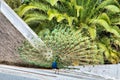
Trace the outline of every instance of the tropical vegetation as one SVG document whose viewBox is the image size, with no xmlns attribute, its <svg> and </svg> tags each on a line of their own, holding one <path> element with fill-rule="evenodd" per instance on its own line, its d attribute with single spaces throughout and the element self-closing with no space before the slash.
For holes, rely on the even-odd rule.
<svg viewBox="0 0 120 80">
<path fill-rule="evenodd" d="M 80 34 L 81 32 L 83 36 L 85 36 L 89 37 L 95 42 L 97 46 L 100 50 L 104 51 L 103 54 L 105 63 L 119 63 L 120 61 L 120 7 L 119 0 L 32 0 L 27 3 L 22 4 L 19 8 L 15 9 L 16 13 L 43 39 L 44 40 L 46 36 L 50 36 L 54 34 L 51 33 L 55 31 L 53 30 L 56 30 L 56 27 L 58 24 L 68 28 L 75 29 L 75 31 L 79 31 Z M 63 28 L 63 30 L 65 34 L 58 34 L 62 36 L 66 34 L 67 33 Z M 77 41 L 75 38 L 76 37 L 72 37 L 69 35 L 71 42 L 72 42 L 71 38 L 75 39 Z M 62 43 L 57 43 L 55 44 L 59 45 Z M 48 30 L 49 34 L 46 33 Z M 54 39 L 51 39 L 50 37 L 50 39 L 54 41 Z M 58 28 L 60 31 L 61 29 L 59 29 L 60 26 Z M 59 40 L 59 37 L 55 38 L 57 39 L 58 38 Z M 54 45 L 50 46 L 53 47 Z M 56 34 L 57 36 L 57 31 Z M 79 38 L 78 41 L 79 43 Z M 54 52 L 54 47 L 53 50 Z"/>
<path fill-rule="evenodd" d="M 21 4 L 22 6 L 22 0 L 5 0 L 6 3 L 13 9 L 18 8 Z"/>
</svg>

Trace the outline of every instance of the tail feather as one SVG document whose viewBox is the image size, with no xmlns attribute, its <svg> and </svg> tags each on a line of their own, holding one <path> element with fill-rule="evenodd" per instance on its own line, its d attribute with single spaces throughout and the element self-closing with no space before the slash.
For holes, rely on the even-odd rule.
<svg viewBox="0 0 120 80">
<path fill-rule="evenodd" d="M 104 61 L 102 53 L 103 53 L 102 51 L 97 48 L 96 43 L 91 40 L 90 37 L 82 36 L 82 34 L 78 29 L 77 31 L 73 29 L 65 27 L 58 27 L 52 31 L 49 35 L 46 35 L 44 39 L 43 39 L 48 46 L 49 47 L 53 50 L 53 55 L 59 54 L 57 55 L 59 55 L 61 59 L 63 64 L 66 64 L 66 62 L 70 65 L 72 65 L 74 62 L 78 61 L 77 63 L 79 64 L 77 65 L 95 64 L 102 64 Z"/>
</svg>

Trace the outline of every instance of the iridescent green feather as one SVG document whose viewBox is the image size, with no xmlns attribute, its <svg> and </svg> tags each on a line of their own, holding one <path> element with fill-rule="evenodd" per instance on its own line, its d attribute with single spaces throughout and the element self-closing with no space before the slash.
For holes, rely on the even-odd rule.
<svg viewBox="0 0 120 80">
<path fill-rule="evenodd" d="M 68 27 L 62 27 L 59 25 L 52 31 L 51 32 L 46 29 L 46 31 L 41 32 L 39 35 L 44 42 L 46 43 L 47 47 L 51 48 L 52 50 L 53 57 L 48 61 L 44 55 L 45 51 L 46 52 L 43 48 L 39 50 L 37 50 L 30 46 L 30 44 L 26 43 L 21 47 L 19 48 L 19 52 L 22 58 L 23 59 L 27 62 L 37 65 L 41 67 L 45 67 L 47 68 L 51 67 L 51 64 L 53 60 L 57 60 L 58 64 L 58 67 L 70 66 L 87 65 L 103 64 L 104 62 L 103 55 L 103 51 L 99 49 L 98 48 L 95 42 L 90 39 L 90 37 L 88 37 L 82 36 L 82 34 L 81 32 L 77 30 L 77 31 Z M 47 33 L 44 33 L 45 32 Z"/>
<path fill-rule="evenodd" d="M 43 41 L 45 42 L 48 47 L 52 49 L 53 53 L 54 56 L 59 55 L 62 64 L 73 65 L 75 64 L 73 63 L 79 62 L 79 63 L 75 65 L 84 65 L 93 64 L 91 65 L 96 64 L 102 64 L 104 63 L 102 51 L 103 50 L 99 50 L 96 44 L 96 43 L 93 42 L 90 38 L 91 37 L 86 37 L 82 36 L 81 32 L 79 31 L 74 30 L 70 28 L 56 26 L 58 27 L 56 28 L 50 33 L 46 35 L 44 36 L 46 37 L 42 37 Z"/>
</svg>

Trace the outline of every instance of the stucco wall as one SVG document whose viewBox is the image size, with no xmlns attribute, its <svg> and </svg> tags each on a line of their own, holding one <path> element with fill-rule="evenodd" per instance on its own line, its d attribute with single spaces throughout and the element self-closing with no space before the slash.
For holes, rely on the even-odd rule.
<svg viewBox="0 0 120 80">
<path fill-rule="evenodd" d="M 17 49 L 22 43 L 25 39 L 20 32 L 16 30 L 10 22 L 4 17 L 2 13 L 0 13 L 0 62 L 4 62 L 17 63 L 21 62 L 20 58 L 19 57 L 19 53 L 18 55 L 16 49 L 17 51 Z"/>
</svg>

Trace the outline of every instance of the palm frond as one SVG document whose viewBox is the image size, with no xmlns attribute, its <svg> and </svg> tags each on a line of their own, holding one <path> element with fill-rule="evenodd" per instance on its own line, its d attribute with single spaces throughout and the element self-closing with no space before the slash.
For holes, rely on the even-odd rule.
<svg viewBox="0 0 120 80">
<path fill-rule="evenodd" d="M 110 26 L 111 24 L 111 22 L 109 17 L 106 13 L 102 13 L 102 14 L 98 16 L 98 19 L 102 19 L 106 21 Z"/>
<path fill-rule="evenodd" d="M 105 28 L 105 30 L 111 33 L 112 33 L 118 37 L 120 37 L 120 34 L 108 24 L 105 20 L 101 19 L 96 19 L 91 22 L 94 24 L 98 24 Z"/>
<path fill-rule="evenodd" d="M 18 15 L 21 17 L 24 15 L 26 14 L 24 13 L 26 13 L 30 10 L 35 9 L 39 9 L 39 8 L 35 6 L 31 6 L 30 4 L 30 6 L 26 5 L 24 5 L 20 7 L 20 10 L 17 10 Z"/>
<path fill-rule="evenodd" d="M 112 12 L 113 13 L 119 13 L 120 12 L 120 8 L 114 5 L 107 5 L 109 6 L 105 6 L 104 8 Z"/>
<path fill-rule="evenodd" d="M 97 33 L 96 34 L 97 30 L 96 32 L 96 26 L 95 25 L 91 25 L 88 29 L 90 36 L 93 40 L 95 40 Z"/>
<path fill-rule="evenodd" d="M 21 4 L 22 6 L 21 2 L 22 4 L 21 0 L 3 0 L 13 9 L 15 9 L 18 8 Z"/>
<path fill-rule="evenodd" d="M 28 14 L 24 17 L 24 21 L 27 23 L 29 23 L 33 21 L 39 22 L 37 21 L 47 20 L 47 15 L 36 13 L 31 13 L 33 14 Z"/>
<path fill-rule="evenodd" d="M 98 10 L 105 7 L 105 6 L 109 5 L 116 4 L 115 0 L 104 0 L 99 6 L 98 4 L 97 10 Z"/>
<path fill-rule="evenodd" d="M 37 7 L 38 7 L 38 10 L 46 11 L 45 12 L 51 8 L 50 5 L 46 4 L 43 3 L 39 1 L 40 2 L 33 1 L 35 2 L 31 2 L 30 5 Z"/>
</svg>

